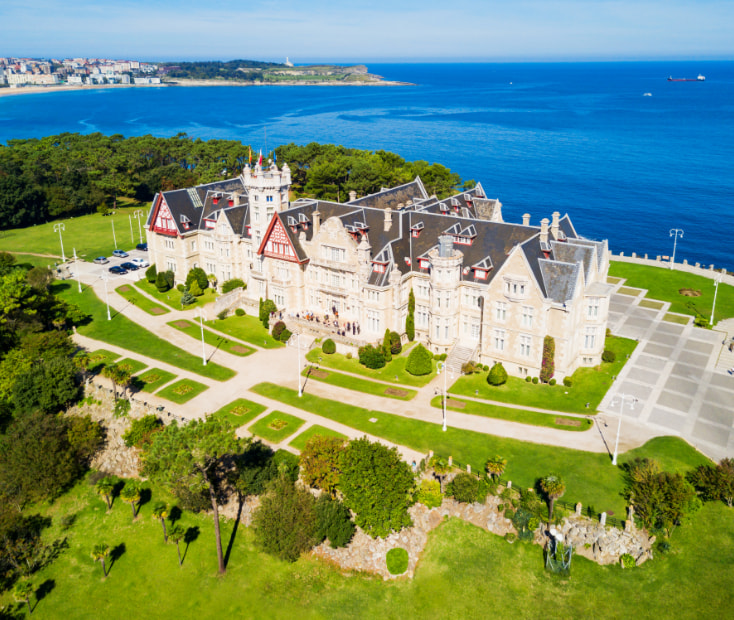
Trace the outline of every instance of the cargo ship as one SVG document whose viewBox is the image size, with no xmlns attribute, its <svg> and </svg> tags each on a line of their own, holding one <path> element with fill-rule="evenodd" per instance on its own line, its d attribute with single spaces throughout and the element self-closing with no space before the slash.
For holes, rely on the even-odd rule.
<svg viewBox="0 0 734 620">
<path fill-rule="evenodd" d="M 698 81 L 705 81 L 706 77 L 700 74 L 695 78 L 674 78 L 670 75 L 667 79 L 667 81 L 679 82 Z"/>
</svg>

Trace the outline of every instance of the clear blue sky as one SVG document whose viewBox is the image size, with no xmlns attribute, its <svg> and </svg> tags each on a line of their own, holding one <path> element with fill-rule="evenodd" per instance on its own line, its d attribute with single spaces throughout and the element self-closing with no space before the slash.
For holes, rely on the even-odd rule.
<svg viewBox="0 0 734 620">
<path fill-rule="evenodd" d="M 734 2 L 730 0 L 333 0 L 217 0 L 210 2 L 195 0 L 0 0 L 0 56 L 90 56 L 148 59 L 227 59 L 240 58 L 282 61 L 286 55 L 296 62 L 320 61 L 386 61 L 678 59 L 734 59 Z"/>
</svg>

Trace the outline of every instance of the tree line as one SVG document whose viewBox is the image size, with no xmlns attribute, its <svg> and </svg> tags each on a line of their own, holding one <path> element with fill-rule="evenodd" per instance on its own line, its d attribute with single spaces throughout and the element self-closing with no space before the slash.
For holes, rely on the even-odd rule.
<svg viewBox="0 0 734 620">
<path fill-rule="evenodd" d="M 0 229 L 19 228 L 116 207 L 118 198 L 125 197 L 149 202 L 157 192 L 188 187 L 238 175 L 249 161 L 255 158 L 255 149 L 238 141 L 192 139 L 183 132 L 169 138 L 159 138 L 148 135 L 125 138 L 121 135 L 65 133 L 38 139 L 9 140 L 6 146 L 0 145 Z M 330 200 L 346 200 L 351 190 L 361 196 L 410 181 L 420 175 L 429 192 L 444 198 L 461 185 L 461 178 L 444 166 L 423 161 L 407 162 L 398 155 L 381 150 L 373 152 L 335 145 L 311 143 L 303 146 L 292 144 L 279 146 L 270 154 L 279 164 L 288 163 L 292 171 L 294 198 L 304 196 Z"/>
</svg>

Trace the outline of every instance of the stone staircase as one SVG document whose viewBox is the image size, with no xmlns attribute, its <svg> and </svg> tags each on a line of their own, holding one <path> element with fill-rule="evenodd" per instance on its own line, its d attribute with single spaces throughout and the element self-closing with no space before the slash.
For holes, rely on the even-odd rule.
<svg viewBox="0 0 734 620">
<path fill-rule="evenodd" d="M 460 376 L 462 367 L 465 363 L 472 360 L 476 351 L 476 347 L 472 348 L 461 345 L 457 343 L 452 349 L 446 360 L 446 366 L 450 373 Z"/>
<path fill-rule="evenodd" d="M 729 344 L 734 342 L 734 319 L 727 319 L 718 322 L 715 328 L 717 331 L 726 332 L 726 337 L 716 364 L 716 371 L 725 372 L 730 369 L 734 368 L 734 351 L 729 351 Z"/>
</svg>

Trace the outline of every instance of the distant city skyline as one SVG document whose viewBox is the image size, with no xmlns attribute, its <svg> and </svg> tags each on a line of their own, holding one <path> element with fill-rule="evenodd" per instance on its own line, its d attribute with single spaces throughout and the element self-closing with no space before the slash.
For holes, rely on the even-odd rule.
<svg viewBox="0 0 734 620">
<path fill-rule="evenodd" d="M 4 0 L 0 5 L 0 56 L 51 57 L 87 56 L 147 60 L 227 60 L 237 58 L 283 61 L 287 55 L 293 62 L 507 61 L 705 59 L 734 59 L 734 3 L 721 0 L 557 0 L 518 0 L 511 2 L 464 0 L 451 3 L 428 0 L 404 0 L 398 3 L 379 0 L 344 2 L 335 1 L 252 0 L 248 3 L 225 0 L 210 4 L 185 0 L 121 0 L 112 4 L 83 0 L 33 0 Z"/>
</svg>

